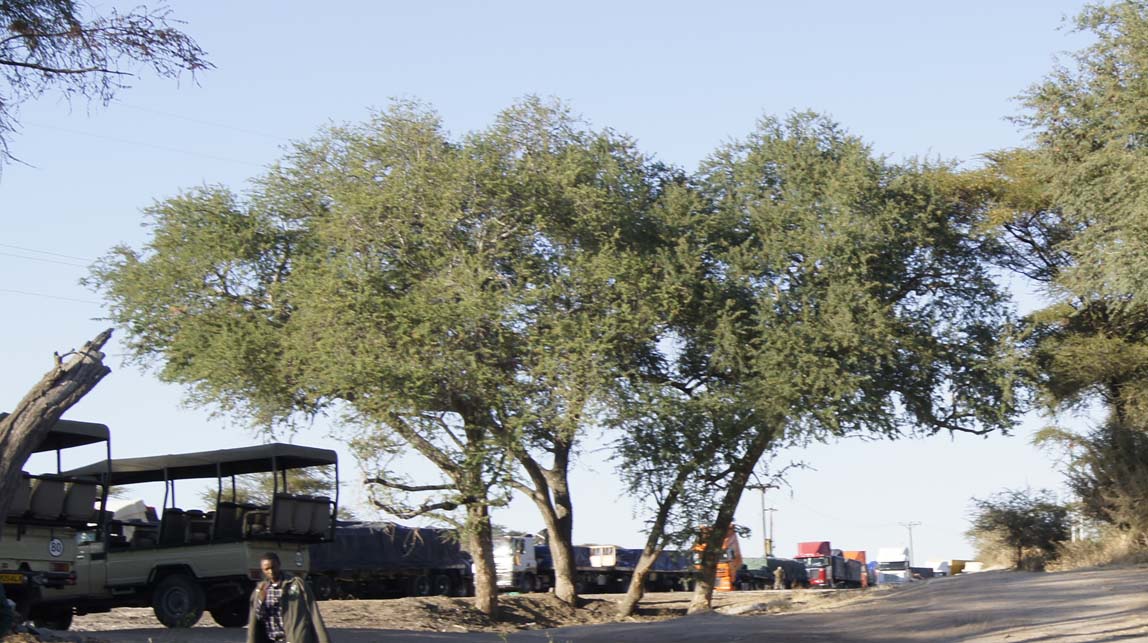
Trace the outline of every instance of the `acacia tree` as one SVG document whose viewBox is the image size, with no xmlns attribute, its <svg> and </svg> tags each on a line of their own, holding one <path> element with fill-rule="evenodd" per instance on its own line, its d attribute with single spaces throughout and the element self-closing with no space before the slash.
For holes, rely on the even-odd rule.
<svg viewBox="0 0 1148 643">
<path fill-rule="evenodd" d="M 1012 426 L 1012 367 L 1002 335 L 1007 318 L 1002 296 L 991 278 L 985 261 L 993 247 L 975 232 L 980 212 L 951 187 L 948 170 L 918 165 L 894 166 L 874 157 L 867 146 L 828 119 L 805 113 L 783 119 L 762 119 L 753 135 L 715 151 L 695 178 L 701 199 L 693 216 L 687 247 L 676 254 L 675 271 L 687 297 L 667 314 L 664 334 L 655 344 L 666 351 L 635 378 L 663 385 L 661 390 L 705 410 L 704 433 L 716 438 L 710 462 L 698 470 L 705 480 L 719 481 L 723 489 L 712 508 L 692 610 L 709 609 L 718 554 L 742 494 L 761 457 L 781 441 L 806 441 L 858 433 L 895 437 L 911 431 L 983 433 Z"/>
<path fill-rule="evenodd" d="M 5 0 L 0 6 L 0 75 L 6 87 L 0 90 L 0 160 L 8 156 L 8 138 L 18 125 L 17 110 L 21 103 L 52 91 L 107 103 L 123 88 L 137 66 L 148 66 L 160 77 L 176 77 L 183 71 L 194 72 L 211 68 L 203 51 L 192 38 L 175 28 L 169 10 L 140 7 L 124 13 L 111 9 L 104 15 L 91 15 L 90 6 L 70 0 Z"/>
<path fill-rule="evenodd" d="M 1013 568 L 1041 572 L 1047 563 L 1055 560 L 1058 554 L 1058 544 L 1068 540 L 1070 533 L 1068 509 L 1057 501 L 1049 490 L 1029 490 L 1005 490 L 987 499 L 973 499 L 975 514 L 967 533 L 978 545 L 978 549 L 991 555 L 993 548 L 1003 547 L 1009 550 Z"/>
<path fill-rule="evenodd" d="M 573 602 L 572 507 L 566 476 L 579 430 L 590 418 L 589 405 L 617 368 L 618 358 L 644 346 L 643 290 L 654 277 L 641 260 L 649 237 L 645 212 L 655 200 L 657 171 L 624 138 L 583 128 L 560 107 L 530 99 L 502 114 L 493 127 L 455 142 L 448 139 L 435 115 L 416 105 L 399 105 L 363 126 L 335 129 L 298 148 L 285 164 L 261 179 L 246 200 L 215 188 L 170 199 L 153 208 L 153 238 L 143 253 L 120 247 L 92 276 L 113 304 L 113 317 L 128 328 L 128 344 L 136 358 L 159 361 L 161 378 L 190 385 L 192 398 L 263 421 L 281 421 L 295 414 L 342 408 L 353 422 L 371 428 L 357 443 L 371 451 L 408 448 L 435 466 L 436 480 L 414 480 L 380 470 L 369 481 L 386 489 L 423 495 L 422 503 L 391 503 L 383 493 L 375 498 L 399 517 L 462 510 L 476 568 L 479 609 L 493 613 L 496 599 L 489 508 L 504 501 L 509 485 L 528 491 L 542 511 L 550 536 L 560 597 Z"/>
<path fill-rule="evenodd" d="M 1032 147 L 993 153 L 989 168 L 967 174 L 969 190 L 982 194 L 990 220 L 1008 252 L 1001 256 L 1005 266 L 1030 278 L 1052 303 L 1028 316 L 1026 345 L 1033 387 L 1046 410 L 1078 409 L 1097 401 L 1107 409 L 1107 418 L 1098 429 L 1084 436 L 1052 431 L 1047 435 L 1084 458 L 1070 465 L 1069 478 L 1091 515 L 1139 532 L 1148 521 L 1138 488 L 1144 484 L 1138 459 L 1145 450 L 1141 434 L 1148 430 L 1148 307 L 1146 237 L 1148 216 L 1148 143 L 1142 126 L 1148 116 L 1148 6 L 1142 1 L 1087 6 L 1076 19 L 1076 29 L 1090 33 L 1094 42 L 1029 90 L 1024 98 L 1025 114 L 1016 120 L 1032 134 Z"/>
</svg>

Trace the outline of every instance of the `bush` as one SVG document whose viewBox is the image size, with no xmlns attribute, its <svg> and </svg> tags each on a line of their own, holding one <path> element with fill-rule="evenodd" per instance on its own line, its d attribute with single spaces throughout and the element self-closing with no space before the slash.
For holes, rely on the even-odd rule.
<svg viewBox="0 0 1148 643">
<path fill-rule="evenodd" d="M 1148 549 L 1143 546 L 1141 537 L 1123 529 L 1107 525 L 1100 527 L 1098 537 L 1058 544 L 1058 556 L 1055 562 L 1047 567 L 1051 571 L 1061 571 L 1081 568 L 1114 565 L 1131 565 L 1148 563 Z"/>
<path fill-rule="evenodd" d="M 991 567 L 1001 563 L 1019 570 L 1041 571 L 1060 554 L 1059 545 L 1070 538 L 1069 508 L 1057 502 L 1050 490 L 1006 490 L 984 500 L 973 498 L 975 513 L 971 527 L 965 534 L 974 541 L 980 559 Z"/>
</svg>

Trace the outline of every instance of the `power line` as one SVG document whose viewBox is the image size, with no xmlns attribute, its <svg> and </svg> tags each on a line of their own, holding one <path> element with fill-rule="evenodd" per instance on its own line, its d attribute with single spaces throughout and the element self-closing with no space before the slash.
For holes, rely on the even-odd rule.
<svg viewBox="0 0 1148 643">
<path fill-rule="evenodd" d="M 150 148 L 168 152 L 193 156 L 214 160 L 245 165 L 262 169 L 266 169 L 266 165 L 258 164 L 231 158 L 223 157 L 159 145 L 140 141 L 136 141 L 82 131 L 39 123 L 33 123 L 25 121 L 25 125 L 104 140 L 124 144 Z"/>
<path fill-rule="evenodd" d="M 204 120 L 164 111 L 133 105 L 123 103 L 119 103 L 118 106 L 152 114 L 181 120 L 211 127 L 220 128 L 261 137 L 282 142 L 289 142 L 290 139 L 276 135 L 217 122 Z"/>
<path fill-rule="evenodd" d="M 4 247 L 19 250 L 25 252 L 29 252 L 79 260 L 88 263 L 92 262 L 92 259 L 42 250 L 24 247 L 10 244 L 0 243 L 0 247 Z"/>
<path fill-rule="evenodd" d="M 33 257 L 10 253 L 0 251 L 0 256 L 4 256 L 22 259 L 42 262 L 81 268 L 87 268 L 87 265 L 53 259 L 38 257 Z"/>
<path fill-rule="evenodd" d="M 41 293 L 4 288 L 0 288 L 0 292 L 5 293 L 17 294 L 31 296 L 75 302 L 89 304 L 102 305 L 102 302 L 91 300 L 87 300 Z"/>
</svg>

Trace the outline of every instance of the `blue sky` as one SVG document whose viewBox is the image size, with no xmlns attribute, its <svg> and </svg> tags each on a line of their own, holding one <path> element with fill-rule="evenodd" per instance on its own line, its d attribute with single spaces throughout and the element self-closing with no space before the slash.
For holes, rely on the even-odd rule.
<svg viewBox="0 0 1148 643">
<path fill-rule="evenodd" d="M 330 2 L 172 3 L 173 10 L 218 68 L 178 82 L 141 76 L 108 107 L 48 97 L 21 107 L 22 130 L 9 144 L 26 165 L 8 165 L 0 176 L 0 337 L 4 338 L 0 408 L 10 408 L 51 365 L 52 352 L 77 347 L 104 327 L 98 296 L 76 284 L 89 264 L 119 242 L 138 247 L 147 239 L 140 209 L 195 185 L 223 184 L 240 190 L 290 144 L 329 124 L 360 120 L 393 97 L 418 98 L 433 105 L 456 135 L 485 126 L 499 110 L 528 93 L 559 97 L 593 124 L 626 132 L 659 159 L 691 169 L 721 142 L 748 134 L 758 116 L 808 108 L 829 114 L 890 157 L 929 156 L 974 164 L 983 152 L 1023 144 L 1024 136 L 1005 118 L 1021 111 L 1013 98 L 1052 69 L 1055 54 L 1079 47 L 1084 39 L 1061 29 L 1063 16 L 1076 14 L 1082 3 L 1059 1 L 873 2 L 587 2 L 566 4 L 530 2 Z M 1028 446 L 1028 437 L 1046 420 L 1031 418 L 1011 437 L 941 436 L 897 443 L 850 441 L 781 454 L 782 461 L 801 459 L 817 468 L 791 476 L 792 491 L 771 492 L 778 552 L 792 555 L 797 541 L 828 539 L 845 550 L 908 544 L 903 522 L 921 522 L 913 531 L 916 558 L 967 558 L 973 553 L 963 538 L 970 496 L 982 497 L 1004 488 L 1060 487 L 1052 457 Z M 248 444 L 260 438 L 206 411 L 182 406 L 182 390 L 157 383 L 151 374 L 123 361 L 123 351 L 113 339 L 108 362 L 115 371 L 67 417 L 105 422 L 113 428 L 115 456 L 125 457 Z M 596 445 L 588 443 L 575 477 L 576 541 L 641 545 L 641 527 Z M 291 439 L 341 449 L 345 480 L 360 478 L 352 459 L 323 424 Z M 541 528 L 533 508 L 521 501 L 495 515 L 495 521 L 520 530 Z M 747 553 L 760 553 L 760 496 L 748 493 L 737 517 L 756 531 Z M 344 490 L 345 499 L 360 504 L 361 494 L 352 482 Z"/>
</svg>

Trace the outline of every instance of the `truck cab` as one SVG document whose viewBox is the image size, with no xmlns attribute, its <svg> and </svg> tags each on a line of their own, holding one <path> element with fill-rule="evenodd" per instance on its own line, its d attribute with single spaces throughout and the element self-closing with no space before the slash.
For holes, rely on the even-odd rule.
<svg viewBox="0 0 1148 643">
<path fill-rule="evenodd" d="M 105 491 L 112 486 L 130 490 L 133 484 L 163 482 L 164 498 L 160 512 L 142 505 L 142 512 L 102 512 L 100 519 L 81 534 L 77 548 L 74 584 L 44 591 L 42 599 L 56 611 L 80 614 L 108 611 L 116 607 L 151 607 L 157 619 L 167 627 L 189 627 L 197 623 L 206 609 L 222 627 L 241 627 L 247 624 L 248 596 L 261 576 L 260 559 L 265 552 L 277 552 L 285 572 L 305 576 L 309 570 L 309 545 L 332 540 L 338 497 L 337 456 L 334 451 L 287 444 L 274 443 L 251 447 L 139 458 L 108 460 L 64 472 L 65 477 L 98 479 Z M 331 496 L 302 495 L 287 488 L 288 470 L 309 467 L 333 467 L 334 482 Z M 177 503 L 176 482 L 207 479 L 216 481 L 216 496 L 210 507 L 194 508 Z M 269 473 L 275 482 L 268 502 L 250 502 L 236 496 L 235 476 Z M 231 479 L 231 498 L 224 494 L 224 479 Z"/>
<path fill-rule="evenodd" d="M 880 548 L 878 554 L 877 559 L 878 584 L 901 584 L 909 582 L 913 579 L 910 567 L 910 553 L 908 548 Z"/>
<path fill-rule="evenodd" d="M 536 536 L 530 534 L 499 536 L 494 541 L 494 558 L 498 589 L 508 591 L 530 592 L 546 590 L 545 582 L 539 574 L 538 563 L 535 553 Z"/>
</svg>

